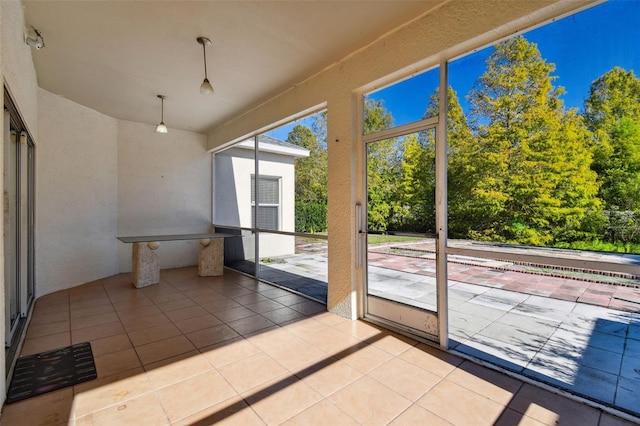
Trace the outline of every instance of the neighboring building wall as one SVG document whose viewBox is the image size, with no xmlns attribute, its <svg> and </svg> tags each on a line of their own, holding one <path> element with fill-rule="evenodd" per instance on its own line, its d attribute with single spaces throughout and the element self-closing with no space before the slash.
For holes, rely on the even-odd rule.
<svg viewBox="0 0 640 426">
<path fill-rule="evenodd" d="M 355 267 L 357 258 L 355 205 L 366 205 L 366 197 L 362 192 L 364 171 L 361 136 L 362 110 L 362 94 L 435 65 L 445 58 L 464 53 L 492 41 L 593 2 L 577 0 L 571 1 L 540 0 L 508 2 L 508 8 L 503 0 L 452 0 L 388 34 L 365 48 L 351 54 L 341 61 L 257 107 L 224 124 L 208 134 L 208 147 L 214 149 L 225 144 L 245 139 L 249 135 L 267 128 L 273 123 L 320 105 L 327 105 L 328 181 L 328 224 L 329 236 L 328 307 L 330 311 L 351 318 L 360 316 L 358 301 L 362 299 L 363 270 Z"/>
<path fill-rule="evenodd" d="M 166 134 L 157 134 L 154 126 L 119 120 L 117 185 L 118 189 L 118 236 L 193 233 L 208 232 L 211 224 L 211 156 L 206 150 L 206 135 L 172 129 Z M 161 242 L 158 252 L 161 268 L 179 267 L 197 264 L 197 254 L 200 246 L 198 241 Z M 120 272 L 131 272 L 131 245 L 118 242 L 118 267 Z"/>
<path fill-rule="evenodd" d="M 255 174 L 254 151 L 240 148 L 231 148 L 214 155 L 214 177 L 215 187 L 213 204 L 214 208 L 214 223 L 221 225 L 252 227 L 251 190 L 251 176 Z M 294 157 L 269 153 L 260 153 L 259 174 L 263 176 L 280 177 L 280 213 L 279 230 L 295 232 L 295 190 Z M 295 253 L 295 238 L 290 236 L 260 233 L 260 258 L 290 255 Z M 246 259 L 254 259 L 254 250 L 253 239 L 243 238 L 243 249 Z"/>
<path fill-rule="evenodd" d="M 25 23 L 22 5 L 18 0 L 2 0 L 0 4 L 0 78 L 8 87 L 19 110 L 34 139 L 38 141 L 37 117 L 37 81 L 30 49 L 22 40 Z M 0 305 L 0 328 L 4 342 L 5 320 L 5 305 L 3 296 L 3 301 Z M 0 294 L 5 294 L 4 271 L 4 262 L 0 262 Z M 5 351 L 0 351 L 0 377 L 5 378 Z M 0 404 L 4 402 L 6 391 L 4 380 L 0 380 Z M 4 122 L 2 114 L 0 118 L 0 129 L 4 139 Z M 4 221 L 0 219 L 0 233 L 4 234 Z M 3 245 L 0 243 L 0 259 L 4 259 Z M 3 150 L 0 150 L 0 164 L 3 164 Z"/>
<path fill-rule="evenodd" d="M 39 132 L 42 136 L 36 147 L 36 297 L 118 273 L 117 254 L 117 177 L 118 161 L 117 157 L 118 125 L 117 120 L 39 88 Z"/>
</svg>

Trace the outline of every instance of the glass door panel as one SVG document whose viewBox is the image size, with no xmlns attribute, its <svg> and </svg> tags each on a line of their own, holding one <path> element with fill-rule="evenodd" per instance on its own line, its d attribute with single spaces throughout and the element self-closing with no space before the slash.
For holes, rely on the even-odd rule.
<svg viewBox="0 0 640 426">
<path fill-rule="evenodd" d="M 367 177 L 366 235 L 367 239 L 367 312 L 369 316 L 395 327 L 407 330 L 438 342 L 438 321 L 436 271 L 436 239 L 435 152 L 436 132 L 434 127 L 421 131 L 368 143 L 366 156 Z"/>
</svg>

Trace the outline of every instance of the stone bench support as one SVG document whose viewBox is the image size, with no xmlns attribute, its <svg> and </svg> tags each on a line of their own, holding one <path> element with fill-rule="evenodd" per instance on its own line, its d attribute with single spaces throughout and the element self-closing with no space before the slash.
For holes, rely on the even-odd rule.
<svg viewBox="0 0 640 426">
<path fill-rule="evenodd" d="M 199 276 L 219 276 L 223 275 L 224 259 L 224 249 L 223 238 L 237 236 L 227 234 L 216 233 L 212 234 L 190 234 L 155 236 L 118 237 L 119 240 L 125 243 L 132 243 L 132 282 L 136 289 L 159 283 L 160 277 L 159 257 L 155 251 L 159 246 L 161 241 L 193 240 L 200 239 L 201 248 L 198 257 L 198 270 Z"/>
</svg>

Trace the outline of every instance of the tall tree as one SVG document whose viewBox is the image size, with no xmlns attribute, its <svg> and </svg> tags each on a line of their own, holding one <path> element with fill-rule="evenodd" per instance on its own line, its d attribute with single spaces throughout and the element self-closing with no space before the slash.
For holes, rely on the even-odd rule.
<svg viewBox="0 0 640 426">
<path fill-rule="evenodd" d="M 584 237 L 586 230 L 585 225 L 593 213 L 600 210 L 595 173 L 590 170 L 591 154 L 587 147 L 589 135 L 580 116 L 573 110 L 566 112 L 560 98 L 563 88 L 553 86 L 554 65 L 543 59 L 536 45 L 519 36 L 497 44 L 494 51 L 487 60 L 487 69 L 479 78 L 469 96 L 479 147 L 477 163 L 483 179 L 477 182 L 474 192 L 477 197 L 479 210 L 489 219 L 482 229 L 474 230 L 476 237 L 544 246 L 556 240 L 568 240 Z"/>
<path fill-rule="evenodd" d="M 399 189 L 401 173 L 401 166 L 402 150 L 397 139 L 389 139 L 368 144 L 367 153 L 368 229 L 385 232 L 394 221 L 394 217 L 400 210 L 399 198 L 400 196 Z M 364 130 L 366 135 L 393 126 L 393 117 L 386 109 L 382 101 L 367 99 L 364 106 L 365 117 L 364 122 Z"/>
<path fill-rule="evenodd" d="M 301 125 L 296 125 L 289 133 L 286 141 L 309 150 L 309 156 L 295 159 L 295 197 L 296 201 L 326 203 L 327 199 L 327 154 L 311 130 L 307 126 Z"/>
<path fill-rule="evenodd" d="M 592 167 L 597 173 L 600 184 L 600 195 L 609 210 L 636 210 L 640 213 L 640 80 L 631 72 L 616 66 L 592 83 L 589 96 L 585 102 L 585 120 L 594 137 L 593 147 L 594 159 Z"/>
</svg>

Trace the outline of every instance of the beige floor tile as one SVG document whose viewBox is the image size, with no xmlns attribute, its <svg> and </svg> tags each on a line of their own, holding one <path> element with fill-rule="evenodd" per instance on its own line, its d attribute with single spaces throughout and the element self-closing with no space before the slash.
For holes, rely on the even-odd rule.
<svg viewBox="0 0 640 426">
<path fill-rule="evenodd" d="M 329 401 L 325 399 L 304 410 L 304 411 L 283 423 L 283 426 L 324 426 L 328 425 L 353 426 L 360 425 L 355 420 L 345 413 L 335 405 Z"/>
<path fill-rule="evenodd" d="M 274 300 L 284 305 L 285 306 L 289 306 L 299 304 L 307 301 L 310 300 L 306 298 L 295 294 L 289 293 L 289 294 L 272 298 Z"/>
<path fill-rule="evenodd" d="M 409 349 L 401 354 L 399 357 L 439 376 L 444 377 L 446 376 L 462 363 L 462 359 L 453 355 L 448 354 L 424 344 L 420 344 L 417 346 Z"/>
<path fill-rule="evenodd" d="M 380 328 L 364 321 L 360 320 L 352 321 L 341 322 L 333 327 L 335 329 L 355 337 L 360 340 L 364 340 L 371 339 L 371 342 L 383 337 L 384 331 Z"/>
<path fill-rule="evenodd" d="M 245 336 L 249 334 L 275 326 L 275 324 L 267 319 L 259 315 L 248 317 L 241 319 L 233 321 L 227 322 L 227 325 L 233 329 L 238 333 Z"/>
<path fill-rule="evenodd" d="M 546 424 L 563 424 L 571 419 L 572 423 L 586 426 L 591 425 L 597 425 L 600 415 L 599 411 L 593 408 L 528 384 L 524 384 L 520 389 L 511 402 L 508 407 L 527 416 Z"/>
<path fill-rule="evenodd" d="M 163 388 L 157 391 L 158 396 L 171 421 L 175 422 L 197 413 L 211 406 L 233 397 L 237 395 L 233 388 L 229 385 L 219 373 L 212 370 Z"/>
<path fill-rule="evenodd" d="M 238 337 L 238 333 L 236 332 L 225 324 L 221 324 L 216 326 L 200 330 L 185 335 L 197 348 L 202 348 L 216 344 Z"/>
<path fill-rule="evenodd" d="M 70 310 L 68 302 L 55 303 L 51 303 L 43 301 L 38 300 L 34 309 L 34 315 L 40 315 L 58 313 L 66 312 L 68 314 Z"/>
<path fill-rule="evenodd" d="M 155 293 L 150 294 L 146 293 L 149 298 L 157 305 L 167 302 L 175 301 L 181 299 L 186 299 L 186 297 L 180 292 L 172 288 L 171 290 L 162 291 Z"/>
<path fill-rule="evenodd" d="M 209 313 L 205 309 L 198 305 L 194 305 L 185 308 L 169 311 L 165 313 L 171 321 L 175 322 L 196 317 L 205 315 Z"/>
<path fill-rule="evenodd" d="M 95 363 L 98 375 L 98 377 L 104 377 L 116 374 L 142 366 L 141 365 L 140 361 L 134 349 L 132 348 L 110 353 L 95 357 Z"/>
<path fill-rule="evenodd" d="M 317 364 L 330 357 L 329 355 L 307 342 L 299 338 L 294 338 L 290 343 L 276 348 L 265 349 L 265 352 L 294 374 L 307 368 L 312 367 Z"/>
<path fill-rule="evenodd" d="M 104 324 L 115 322 L 120 322 L 120 319 L 114 311 L 101 314 L 94 315 L 71 319 L 71 331 L 79 330 L 85 328 L 92 327 Z"/>
<path fill-rule="evenodd" d="M 70 311 L 70 317 L 72 321 L 85 317 L 115 312 L 113 305 L 109 304 L 104 305 L 96 306 L 88 308 L 79 309 L 75 309 Z"/>
<path fill-rule="evenodd" d="M 414 402 L 439 382 L 442 378 L 408 362 L 398 358 L 394 358 L 378 367 L 369 373 L 368 376 L 389 387 L 406 398 Z"/>
<path fill-rule="evenodd" d="M 153 391 L 152 387 L 143 369 L 139 367 L 116 375 L 103 377 L 74 386 L 74 391 L 75 395 L 73 408 L 75 416 L 78 417 L 121 403 L 128 400 Z"/>
<path fill-rule="evenodd" d="M 326 306 L 320 303 L 309 300 L 298 304 L 290 305 L 288 306 L 291 308 L 306 315 L 313 315 L 325 312 L 327 310 Z"/>
<path fill-rule="evenodd" d="M 137 308 L 128 308 L 116 311 L 121 321 L 128 321 L 133 320 L 136 318 L 140 318 L 145 316 L 162 314 L 162 311 L 155 305 L 151 304 Z"/>
<path fill-rule="evenodd" d="M 323 351 L 331 355 L 347 355 L 344 351 L 358 347 L 361 342 L 354 337 L 331 328 L 327 328 L 317 332 L 301 336 L 302 338 Z"/>
<path fill-rule="evenodd" d="M 448 426 L 452 424 L 427 410 L 419 406 L 414 404 L 393 420 L 390 424 L 392 426 L 414 426 L 418 425 L 441 426 Z"/>
<path fill-rule="evenodd" d="M 178 310 L 195 306 L 197 306 L 195 302 L 189 298 L 185 296 L 176 300 L 172 300 L 165 302 L 157 304 L 157 305 L 162 311 L 166 313 L 172 311 Z"/>
<path fill-rule="evenodd" d="M 232 426 L 261 426 L 265 424 L 255 412 L 246 403 L 242 398 L 234 397 L 199 412 L 180 421 L 172 424 L 175 426 L 206 426 L 210 425 L 223 426 L 227 425 Z"/>
<path fill-rule="evenodd" d="M 30 339 L 47 336 L 49 335 L 63 333 L 70 331 L 70 322 L 67 320 L 64 321 L 47 323 L 43 324 L 30 324 L 26 337 L 26 339 Z"/>
<path fill-rule="evenodd" d="M 213 367 L 206 358 L 197 351 L 192 351 L 154 363 L 145 366 L 145 370 L 147 371 L 147 375 L 154 388 L 159 389 L 165 387 L 194 376 L 210 371 L 214 371 Z"/>
<path fill-rule="evenodd" d="M 298 373 L 297 376 L 323 396 L 327 396 L 343 388 L 349 384 L 364 376 L 362 373 L 342 361 L 335 358 L 327 358 L 321 363 L 317 364 L 313 367 Z"/>
<path fill-rule="evenodd" d="M 240 337 L 200 349 L 201 352 L 215 368 L 219 368 L 231 363 L 245 359 L 261 352 L 261 350 L 247 339 Z"/>
<path fill-rule="evenodd" d="M 501 415 L 504 410 L 504 406 L 493 401 L 484 396 L 471 391 L 445 379 L 443 379 L 418 401 L 419 405 L 451 423 L 458 425 L 472 424 L 483 425 L 491 425 L 495 423 Z"/>
<path fill-rule="evenodd" d="M 91 341 L 90 341 L 92 350 L 94 357 L 104 355 L 109 353 L 116 352 L 127 349 L 132 348 L 132 345 L 129 339 L 128 335 L 123 333 L 117 335 Z"/>
<path fill-rule="evenodd" d="M 62 290 L 52 293 L 48 294 L 38 298 L 37 302 L 41 305 L 51 305 L 63 303 L 69 303 L 69 290 Z"/>
<path fill-rule="evenodd" d="M 284 308 L 285 306 L 275 301 L 267 299 L 267 300 L 256 302 L 258 303 L 245 304 L 244 306 L 259 314 L 276 310 Z M 234 299 L 237 300 L 239 299 Z"/>
<path fill-rule="evenodd" d="M 524 426 L 542 426 L 545 424 L 526 416 L 512 409 L 506 408 L 494 426 L 509 426 L 513 425 Z M 600 425 L 604 426 L 601 422 Z"/>
<path fill-rule="evenodd" d="M 341 323 L 346 322 L 350 322 L 351 320 L 345 318 L 327 311 L 326 310 L 313 314 L 312 317 L 313 319 L 331 327 L 333 327 Z"/>
<path fill-rule="evenodd" d="M 35 325 L 46 324 L 63 321 L 69 321 L 70 316 L 68 310 L 58 312 L 38 314 L 35 310 L 31 320 L 30 325 Z"/>
<path fill-rule="evenodd" d="M 72 331 L 71 336 L 73 344 L 99 339 L 125 333 L 125 329 L 119 321 L 80 329 Z"/>
<path fill-rule="evenodd" d="M 128 316 L 132 317 L 136 315 L 137 312 L 141 314 L 137 316 L 149 315 L 143 310 L 152 307 L 156 309 L 155 313 L 161 312 L 159 308 L 157 308 L 151 299 L 140 293 L 142 295 L 135 297 L 130 297 L 115 301 L 112 304 L 114 308 L 120 316 L 124 313 L 128 314 Z"/>
<path fill-rule="evenodd" d="M 284 328 L 289 332 L 298 336 L 302 336 L 312 334 L 331 327 L 312 318 L 305 317 L 306 318 L 294 320 L 281 325 Z"/>
<path fill-rule="evenodd" d="M 207 310 L 208 310 L 221 320 L 225 322 L 229 322 L 253 316 L 257 315 L 255 312 L 249 309 L 242 306 L 239 306 L 234 308 L 216 311 L 211 311 L 208 307 Z"/>
<path fill-rule="evenodd" d="M 289 332 L 287 328 L 279 327 L 273 327 L 267 331 L 261 331 L 248 336 L 247 339 L 263 350 L 274 349 L 288 344 L 292 341 L 299 338 L 295 335 Z"/>
<path fill-rule="evenodd" d="M 307 385 L 295 377 L 286 376 L 281 378 L 277 378 L 259 386 L 259 389 L 253 389 L 247 392 L 243 393 L 243 397 L 250 405 L 253 410 L 269 425 L 278 425 L 307 409 L 321 400 L 322 396 Z"/>
<path fill-rule="evenodd" d="M 339 358 L 356 369 L 364 373 L 367 373 L 385 363 L 394 357 L 392 355 L 373 346 L 361 344 L 348 349 L 339 355 Z"/>
<path fill-rule="evenodd" d="M 144 424 L 158 426 L 170 424 L 168 419 L 155 395 L 150 393 L 104 409 L 99 411 L 93 412 L 85 416 L 76 418 L 76 426 L 102 426 L 125 425 Z"/>
<path fill-rule="evenodd" d="M 160 325 L 146 328 L 134 331 L 128 333 L 129 338 L 134 346 L 138 346 L 180 335 L 183 334 L 176 326 L 170 323 Z"/>
<path fill-rule="evenodd" d="M 143 365 L 147 365 L 152 363 L 188 352 L 192 351 L 196 349 L 188 339 L 182 335 L 159 341 L 136 347 L 135 349 Z"/>
<path fill-rule="evenodd" d="M 106 294 L 103 296 L 98 298 L 92 297 L 87 297 L 86 299 L 73 302 L 69 302 L 69 306 L 71 310 L 76 310 L 104 305 L 110 305 L 111 301 Z"/>
<path fill-rule="evenodd" d="M 383 386 L 373 379 L 364 376 L 329 396 L 328 398 L 341 409 L 361 424 L 374 424 L 383 425 L 388 423 L 411 405 L 410 401 L 387 387 Z"/>
<path fill-rule="evenodd" d="M 276 324 L 283 324 L 291 321 L 303 319 L 307 317 L 303 314 L 287 307 L 282 308 L 262 313 L 262 316 L 268 319 Z"/>
<path fill-rule="evenodd" d="M 206 313 L 203 315 L 191 318 L 181 320 L 174 323 L 182 333 L 189 333 L 200 330 L 223 324 L 222 322 L 214 316 L 208 313 Z"/>
<path fill-rule="evenodd" d="M 240 393 L 244 392 L 275 378 L 285 375 L 289 375 L 286 369 L 267 355 L 263 353 L 259 353 L 249 357 L 218 368 L 218 370 L 233 387 Z"/>
<path fill-rule="evenodd" d="M 160 313 L 134 318 L 124 318 L 121 320 L 124 327 L 128 333 L 138 330 L 150 327 L 159 326 L 157 325 L 167 324 L 171 322 L 167 316 L 163 313 Z"/>
<path fill-rule="evenodd" d="M 71 345 L 71 332 L 66 332 L 30 339 L 25 339 L 20 356 L 25 356 L 61 348 Z"/>
<path fill-rule="evenodd" d="M 2 426 L 58 425 L 65 424 L 72 418 L 73 390 L 72 386 L 59 390 L 34 397 L 11 404 L 5 404 L 2 411 Z"/>
<path fill-rule="evenodd" d="M 225 320 L 216 314 L 228 311 L 239 308 L 242 308 L 242 305 L 222 295 L 218 295 L 219 300 L 210 301 L 208 300 L 204 300 L 199 303 L 204 308 L 209 312 L 212 313 L 222 320 Z M 254 315 L 253 310 L 247 316 Z"/>
<path fill-rule="evenodd" d="M 505 375 L 478 365 L 469 361 L 465 361 L 446 377 L 447 379 L 474 392 L 485 396 L 502 405 L 507 405 L 513 398 L 522 385 L 521 381 L 509 377 Z"/>
<path fill-rule="evenodd" d="M 241 304 L 246 306 L 252 304 L 254 304 L 259 302 L 271 300 L 269 298 L 257 293 L 251 293 L 245 295 L 233 298 L 233 300 Z"/>
<path fill-rule="evenodd" d="M 398 356 L 419 343 L 412 339 L 392 332 L 386 331 L 381 335 L 379 339 L 375 340 L 372 345 L 389 353 L 395 356 Z"/>
</svg>

